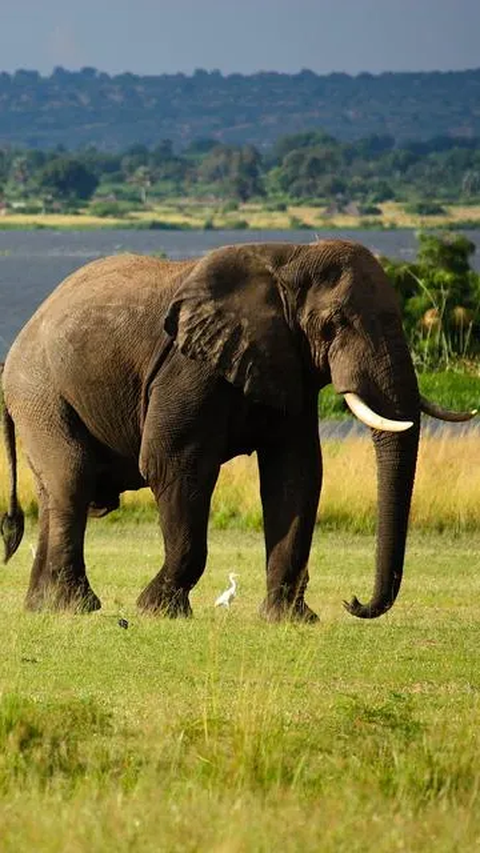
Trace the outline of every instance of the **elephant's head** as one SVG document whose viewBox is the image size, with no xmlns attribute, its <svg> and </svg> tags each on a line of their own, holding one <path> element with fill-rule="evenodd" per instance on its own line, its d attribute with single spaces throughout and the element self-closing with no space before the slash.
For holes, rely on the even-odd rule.
<svg viewBox="0 0 480 853">
<path fill-rule="evenodd" d="M 379 616 L 391 607 L 398 593 L 402 575 L 408 517 L 415 470 L 422 403 L 404 334 L 395 294 L 380 264 L 366 248 L 353 242 L 330 240 L 307 245 L 277 244 L 254 244 L 228 247 L 214 251 L 201 260 L 176 292 L 164 325 L 185 355 L 209 364 L 254 399 L 285 412 L 298 412 L 310 396 L 331 381 L 360 418 L 372 427 L 378 467 L 378 506 L 377 561 L 375 587 L 370 603 L 363 605 L 355 598 L 345 607 L 354 615 L 366 618 Z M 435 408 L 429 412 L 438 416 L 449 414 Z"/>
</svg>

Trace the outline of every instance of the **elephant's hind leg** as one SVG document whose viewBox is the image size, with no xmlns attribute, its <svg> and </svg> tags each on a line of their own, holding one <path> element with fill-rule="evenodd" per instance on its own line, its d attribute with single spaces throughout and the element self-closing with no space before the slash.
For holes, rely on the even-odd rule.
<svg viewBox="0 0 480 853">
<path fill-rule="evenodd" d="M 95 611 L 101 607 L 100 601 L 90 586 L 86 573 L 83 555 L 84 539 L 87 517 L 87 507 L 81 502 L 70 503 L 66 500 L 62 506 L 52 506 L 49 511 L 48 569 L 46 582 L 44 586 L 46 594 L 46 605 L 56 610 L 69 609 L 79 612 Z"/>
<path fill-rule="evenodd" d="M 72 421 L 67 410 L 60 413 L 55 409 L 46 431 L 44 420 L 37 431 L 25 432 L 26 450 L 36 477 L 39 502 L 39 539 L 26 599 L 26 609 L 70 609 L 83 612 L 99 609 L 101 603 L 91 588 L 86 575 L 83 553 L 88 504 L 91 494 L 93 478 L 91 470 L 92 464 L 88 446 L 88 436 L 82 425 Z"/>
<path fill-rule="evenodd" d="M 37 610 L 42 608 L 43 604 L 43 594 L 42 590 L 44 581 L 47 576 L 48 536 L 48 509 L 47 496 L 44 488 L 38 475 L 34 474 L 37 489 L 38 507 L 38 537 L 25 604 L 27 609 L 32 610 Z"/>
</svg>

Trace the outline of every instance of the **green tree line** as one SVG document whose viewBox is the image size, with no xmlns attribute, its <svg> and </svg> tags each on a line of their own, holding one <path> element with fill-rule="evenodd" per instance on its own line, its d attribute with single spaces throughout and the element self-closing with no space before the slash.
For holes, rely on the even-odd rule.
<svg viewBox="0 0 480 853">
<path fill-rule="evenodd" d="M 377 204 L 389 200 L 401 201 L 415 212 L 425 215 L 442 212 L 443 203 L 477 203 L 480 199 L 480 137 L 462 139 L 443 136 L 429 140 L 398 143 L 389 135 L 372 135 L 353 142 L 340 141 L 320 129 L 280 137 L 269 151 L 263 153 L 253 145 L 228 145 L 209 138 L 196 140 L 182 150 L 177 150 L 171 140 L 163 139 L 151 147 L 137 143 L 118 153 L 106 152 L 90 146 L 72 153 L 61 147 L 54 150 L 9 147 L 0 148 L 0 194 L 5 204 L 48 206 L 53 203 L 72 206 L 93 199 L 96 203 L 145 206 L 152 201 L 173 197 L 205 198 L 236 202 L 261 199 L 279 209 L 289 201 L 331 204 L 341 209 L 352 203 L 365 215 L 378 213 Z"/>
</svg>

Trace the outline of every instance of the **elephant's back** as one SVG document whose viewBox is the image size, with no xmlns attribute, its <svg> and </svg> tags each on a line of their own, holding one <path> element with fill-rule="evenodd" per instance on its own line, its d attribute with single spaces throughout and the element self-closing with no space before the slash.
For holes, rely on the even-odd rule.
<svg viewBox="0 0 480 853">
<path fill-rule="evenodd" d="M 13 412 L 18 408 L 18 400 L 38 397 L 46 393 L 59 395 L 76 410 L 85 423 L 102 440 L 108 437 L 108 423 L 102 428 L 102 420 L 108 420 L 113 405 L 120 422 L 125 424 L 125 435 L 117 436 L 119 446 L 134 446 L 133 427 L 139 417 L 143 379 L 154 351 L 169 338 L 163 327 L 164 315 L 178 277 L 186 274 L 195 262 L 172 262 L 135 255 L 122 255 L 97 260 L 79 269 L 62 282 L 38 309 L 17 337 L 8 355 L 5 367 L 4 387 Z"/>
<path fill-rule="evenodd" d="M 152 299 L 157 303 L 168 298 L 177 278 L 188 273 L 197 261 L 170 261 L 147 256 L 126 253 L 120 255 L 101 258 L 93 261 L 76 270 L 60 283 L 40 306 L 34 316 L 55 313 L 70 312 L 93 303 L 99 310 L 103 304 L 109 305 L 116 301 L 119 305 L 126 301 L 143 302 Z"/>
<path fill-rule="evenodd" d="M 77 373 L 79 363 L 88 368 L 92 381 L 103 366 L 127 359 L 130 367 L 135 363 L 140 368 L 143 361 L 149 358 L 150 341 L 163 335 L 163 315 L 178 278 L 188 273 L 196 261 L 175 262 L 133 254 L 123 254 L 98 259 L 76 270 L 60 283 L 39 307 L 18 335 L 11 348 L 5 363 L 4 385 L 8 384 L 8 375 L 15 373 L 16 383 L 21 372 L 26 382 L 35 374 L 54 371 L 59 376 L 74 365 Z"/>
<path fill-rule="evenodd" d="M 141 323 L 147 328 L 157 323 L 176 286 L 177 279 L 188 273 L 196 261 L 175 262 L 134 254 L 123 254 L 103 258 L 90 262 L 72 273 L 58 285 L 36 311 L 17 336 L 9 355 L 10 362 L 15 352 L 28 353 L 35 359 L 40 350 L 54 349 L 67 340 L 82 348 L 95 343 L 101 350 L 107 348 L 109 336 L 116 337 L 115 332 L 128 332 L 127 326 L 134 327 Z"/>
</svg>

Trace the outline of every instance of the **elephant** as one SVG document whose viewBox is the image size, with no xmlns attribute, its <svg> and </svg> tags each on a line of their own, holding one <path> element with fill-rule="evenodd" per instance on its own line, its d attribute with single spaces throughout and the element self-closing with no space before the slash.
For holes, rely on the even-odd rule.
<svg viewBox="0 0 480 853">
<path fill-rule="evenodd" d="M 379 261 L 364 245 L 342 239 L 329 239 L 301 245 L 279 242 L 242 244 L 215 249 L 199 259 L 172 262 L 130 253 L 96 260 L 77 270 L 55 289 L 20 332 L 7 355 L 3 373 L 4 423 L 11 482 L 9 505 L 1 524 L 6 562 L 18 548 L 23 534 L 23 513 L 17 497 L 15 444 L 17 430 L 36 484 L 39 509 L 38 539 L 25 604 L 31 611 L 44 608 L 92 611 L 102 606 L 87 577 L 84 556 L 84 538 L 88 515 L 102 516 L 118 507 L 121 493 L 149 486 L 157 503 L 164 543 L 164 564 L 137 599 L 140 609 L 149 613 L 173 617 L 192 615 L 189 594 L 205 570 L 207 555 L 207 530 L 211 498 L 222 464 L 236 455 L 257 452 L 266 550 L 266 594 L 259 611 L 270 622 L 285 618 L 308 622 L 318 619 L 305 600 L 309 558 L 322 482 L 322 463 L 318 424 L 318 393 L 329 382 L 371 431 L 377 459 L 378 513 L 375 580 L 371 599 L 362 605 L 356 597 L 344 605 L 351 614 L 363 618 L 379 617 L 392 606 L 400 590 L 422 410 L 446 419 L 467 419 L 472 413 L 450 413 L 421 398 L 394 291 Z"/>
</svg>

